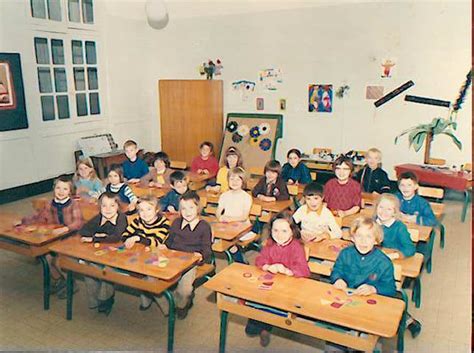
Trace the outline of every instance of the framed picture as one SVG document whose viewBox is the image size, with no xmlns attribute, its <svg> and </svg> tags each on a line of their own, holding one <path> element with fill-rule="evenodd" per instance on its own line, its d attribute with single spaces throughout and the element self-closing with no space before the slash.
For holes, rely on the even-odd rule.
<svg viewBox="0 0 474 353">
<path fill-rule="evenodd" d="M 264 110 L 264 99 L 262 98 L 256 98 L 256 109 L 260 111 L 263 110 Z"/>
<path fill-rule="evenodd" d="M 279 102 L 280 109 L 281 111 L 285 111 L 286 109 L 286 99 L 280 99 Z"/>
<path fill-rule="evenodd" d="M 333 86 L 328 84 L 313 84 L 309 85 L 308 92 L 308 112 L 332 112 L 333 96 Z"/>
<path fill-rule="evenodd" d="M 24 91 L 21 66 L 20 54 L 12 53 L 0 53 L 0 131 L 4 131 L 28 128 L 28 124 L 26 111 Z"/>
</svg>

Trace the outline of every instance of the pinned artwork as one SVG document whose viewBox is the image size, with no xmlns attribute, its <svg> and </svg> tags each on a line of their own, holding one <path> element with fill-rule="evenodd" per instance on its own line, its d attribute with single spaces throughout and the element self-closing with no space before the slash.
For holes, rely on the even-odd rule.
<svg viewBox="0 0 474 353">
<path fill-rule="evenodd" d="M 241 97 L 242 102 L 243 101 L 247 101 L 250 95 L 254 94 L 256 82 L 244 80 L 238 80 L 240 81 L 235 81 L 232 83 L 232 87 L 235 92 L 239 92 Z"/>
<path fill-rule="evenodd" d="M 280 99 L 279 102 L 279 107 L 281 111 L 285 111 L 286 109 L 286 99 Z"/>
<path fill-rule="evenodd" d="M 413 86 L 414 86 L 414 82 L 410 80 L 405 83 L 381 98 L 374 102 L 374 106 L 378 107 L 384 104 L 390 100 L 401 94 L 403 92 Z"/>
<path fill-rule="evenodd" d="M 448 101 L 430 98 L 417 96 L 410 95 L 406 95 L 405 97 L 405 101 L 406 101 L 423 104 L 430 105 L 440 106 L 449 108 L 451 103 Z"/>
<path fill-rule="evenodd" d="M 394 59 L 384 59 L 381 64 L 382 73 L 381 74 L 381 78 L 390 78 L 393 76 L 394 68 L 394 67 L 396 64 Z"/>
<path fill-rule="evenodd" d="M 264 110 L 264 99 L 262 98 L 256 98 L 256 109 L 260 111 L 263 110 Z"/>
<path fill-rule="evenodd" d="M 366 99 L 369 100 L 374 100 L 378 99 L 382 97 L 384 92 L 384 88 L 383 86 L 369 85 L 371 86 L 366 86 Z"/>
<path fill-rule="evenodd" d="M 280 69 L 265 69 L 259 72 L 259 80 L 263 85 L 266 90 L 270 90 L 272 91 L 277 90 L 278 86 L 283 82 L 282 75 L 282 70 Z"/>
<path fill-rule="evenodd" d="M 333 89 L 333 85 L 327 85 L 315 84 L 313 85 L 309 85 L 308 92 L 308 112 L 332 112 Z"/>
<path fill-rule="evenodd" d="M 203 62 L 201 66 L 199 66 L 199 72 L 201 76 L 206 75 L 206 79 L 208 80 L 212 80 L 214 76 L 218 76 L 222 74 L 223 65 L 220 59 L 217 59 L 214 64 L 214 61 L 209 59 L 207 62 Z"/>
</svg>

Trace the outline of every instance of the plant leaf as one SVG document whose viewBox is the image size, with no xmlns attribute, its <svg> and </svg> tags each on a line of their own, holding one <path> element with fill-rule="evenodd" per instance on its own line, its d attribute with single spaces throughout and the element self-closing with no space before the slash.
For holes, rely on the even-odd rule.
<svg viewBox="0 0 474 353">
<path fill-rule="evenodd" d="M 417 153 L 420 150 L 427 135 L 427 133 L 423 131 L 418 133 L 413 137 L 413 141 L 412 141 L 414 149 Z"/>
<path fill-rule="evenodd" d="M 444 131 L 450 124 L 449 120 L 439 117 L 433 119 L 431 124 L 432 128 L 433 134 L 434 135 L 438 134 Z"/>
<path fill-rule="evenodd" d="M 442 133 L 442 134 L 446 135 L 452 138 L 453 142 L 458 148 L 460 150 L 462 150 L 462 142 L 453 134 L 454 133 L 450 131 L 446 131 Z"/>
</svg>

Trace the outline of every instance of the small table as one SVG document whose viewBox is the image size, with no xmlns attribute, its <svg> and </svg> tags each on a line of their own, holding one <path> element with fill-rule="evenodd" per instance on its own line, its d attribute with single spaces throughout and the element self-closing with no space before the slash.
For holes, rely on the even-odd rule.
<svg viewBox="0 0 474 353">
<path fill-rule="evenodd" d="M 90 243 L 82 243 L 79 236 L 74 236 L 55 244 L 52 248 L 59 256 L 58 262 L 60 267 L 67 271 L 67 320 L 72 320 L 73 278 L 73 273 L 80 273 L 84 275 L 159 295 L 164 294 L 169 303 L 168 332 L 168 352 L 173 351 L 174 337 L 175 311 L 174 299 L 169 289 L 177 283 L 182 275 L 198 262 L 199 258 L 193 254 L 166 249 L 158 251 L 158 256 L 163 256 L 169 259 L 168 266 L 160 268 L 156 265 L 146 262 L 153 259 L 154 253 L 145 251 L 145 247 L 137 243 L 132 249 L 120 251 L 116 248 L 119 244 L 101 244 L 100 248 L 96 248 Z M 103 265 L 103 268 L 99 268 L 93 264 Z M 149 277 L 156 280 L 150 282 Z M 99 255 L 99 251 L 104 252 Z"/>
<path fill-rule="evenodd" d="M 119 151 L 114 151 L 93 156 L 90 157 L 97 171 L 99 179 L 106 179 L 108 171 L 113 164 L 122 164 L 127 158 L 123 150 L 117 150 Z"/>
<path fill-rule="evenodd" d="M 157 198 L 161 198 L 165 196 L 171 189 L 170 187 L 149 187 L 141 186 L 141 185 L 137 183 L 138 184 L 129 184 L 129 186 L 133 192 L 137 197 L 149 196 L 153 196 Z"/>
<path fill-rule="evenodd" d="M 368 351 L 373 350 L 379 337 L 393 337 L 397 335 L 405 307 L 405 303 L 398 299 L 376 295 L 364 297 L 352 296 L 351 299 L 360 302 L 358 306 L 351 306 L 343 305 L 338 308 L 332 306 L 336 301 L 349 299 L 345 292 L 335 289 L 332 285 L 311 279 L 290 277 L 279 274 L 272 278 L 273 283 L 270 290 L 262 290 L 258 289 L 262 283 L 261 276 L 267 273 L 256 267 L 233 262 L 203 285 L 208 289 L 217 292 L 217 305 L 221 312 L 219 352 L 225 352 L 228 312 L 241 316 L 268 323 L 278 327 L 349 347 L 359 350 Z M 366 333 L 365 337 L 361 336 L 355 336 L 328 328 L 332 325 L 336 325 Z M 271 310 L 260 310 L 256 308 L 260 304 Z M 403 345 L 403 331 L 399 336 L 399 344 Z M 376 305 L 366 303 L 370 299 Z"/>
</svg>

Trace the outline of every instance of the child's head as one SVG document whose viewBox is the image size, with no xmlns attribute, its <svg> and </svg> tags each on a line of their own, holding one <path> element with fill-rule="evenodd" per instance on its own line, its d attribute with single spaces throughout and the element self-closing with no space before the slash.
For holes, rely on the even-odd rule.
<svg viewBox="0 0 474 353">
<path fill-rule="evenodd" d="M 319 184 L 313 182 L 305 186 L 303 193 L 307 207 L 312 211 L 317 211 L 322 206 L 323 200 L 323 187 Z"/>
<path fill-rule="evenodd" d="M 285 245 L 289 243 L 293 238 L 300 239 L 300 231 L 298 227 L 295 223 L 292 217 L 289 213 L 285 212 L 281 212 L 274 216 L 271 220 L 269 224 L 270 235 L 271 239 L 279 245 Z"/>
<path fill-rule="evenodd" d="M 150 224 L 156 219 L 160 209 L 159 207 L 159 203 L 157 198 L 153 196 L 145 196 L 140 198 L 138 201 L 137 208 L 139 217 L 145 222 Z"/>
<path fill-rule="evenodd" d="M 395 219 L 399 218 L 400 214 L 400 204 L 399 200 L 395 195 L 389 194 L 382 194 L 378 199 L 375 206 L 375 214 L 378 219 L 382 222 L 386 222 Z"/>
<path fill-rule="evenodd" d="M 82 159 L 77 162 L 76 167 L 76 173 L 75 177 L 78 179 L 88 179 L 92 180 L 97 178 L 97 175 L 94 168 L 93 163 L 91 159 L 87 157 Z"/>
<path fill-rule="evenodd" d="M 350 229 L 351 237 L 354 243 L 356 248 L 361 254 L 365 254 L 369 253 L 373 249 L 375 245 L 383 242 L 383 232 L 381 228 L 372 218 L 366 217 L 357 217 L 353 222 Z"/>
<path fill-rule="evenodd" d="M 267 162 L 264 169 L 264 173 L 266 178 L 267 183 L 274 183 L 277 179 L 279 176 L 281 172 L 281 163 L 276 160 L 272 160 L 268 162 Z"/>
<path fill-rule="evenodd" d="M 123 147 L 127 158 L 133 161 L 135 160 L 138 152 L 138 147 L 136 142 L 132 140 L 128 140 L 124 143 Z"/>
<path fill-rule="evenodd" d="M 370 168 L 374 170 L 375 169 L 381 166 L 382 154 L 380 150 L 376 148 L 370 148 L 367 152 L 366 158 L 367 164 Z"/>
<path fill-rule="evenodd" d="M 117 164 L 113 164 L 115 165 L 112 165 L 108 173 L 108 180 L 110 184 L 115 185 L 122 183 L 124 180 L 123 174 L 123 170 L 121 166 Z"/>
<path fill-rule="evenodd" d="M 117 215 L 119 211 L 119 200 L 118 196 L 110 192 L 103 192 L 99 198 L 99 202 L 100 210 L 101 215 L 107 219 L 110 219 Z"/>
<path fill-rule="evenodd" d="M 340 156 L 335 160 L 334 164 L 333 169 L 337 178 L 339 182 L 347 182 L 349 179 L 353 170 L 354 169 L 353 164 L 351 159 L 345 156 Z"/>
<path fill-rule="evenodd" d="M 180 199 L 179 205 L 180 213 L 183 219 L 187 221 L 187 222 L 191 222 L 197 218 L 198 218 L 200 211 L 200 198 L 198 194 L 194 191 L 189 190 L 182 195 Z"/>
<path fill-rule="evenodd" d="M 213 151 L 214 147 L 212 143 L 208 141 L 205 141 L 200 144 L 200 154 L 203 159 L 206 159 L 213 154 Z"/>
<path fill-rule="evenodd" d="M 180 171 L 175 171 L 170 174 L 170 182 L 171 188 L 175 190 L 178 193 L 182 195 L 188 190 L 186 178 L 184 173 Z"/>
<path fill-rule="evenodd" d="M 291 166 L 291 167 L 296 168 L 300 162 L 301 158 L 301 151 L 300 151 L 297 149 L 290 149 L 287 154 L 287 158 L 288 162 Z"/>
<path fill-rule="evenodd" d="M 236 147 L 231 146 L 226 150 L 225 155 L 225 164 L 227 168 L 231 169 L 237 167 L 242 167 L 242 156 L 240 152 Z"/>
<path fill-rule="evenodd" d="M 53 184 L 53 190 L 54 198 L 58 200 L 64 200 L 68 198 L 73 194 L 74 190 L 73 182 L 72 181 L 70 177 L 65 175 L 62 175 L 55 179 L 55 180 Z"/>
<path fill-rule="evenodd" d="M 415 194 L 418 188 L 418 179 L 416 175 L 412 172 L 404 172 L 399 176 L 398 181 L 398 185 L 401 193 L 405 199 L 411 199 Z"/>
<path fill-rule="evenodd" d="M 162 171 L 170 167 L 170 161 L 169 157 L 166 153 L 161 151 L 161 152 L 156 153 L 154 157 L 154 161 L 153 164 L 157 171 Z"/>
<path fill-rule="evenodd" d="M 229 188 L 232 190 L 238 190 L 246 188 L 246 184 L 247 180 L 246 173 L 244 169 L 240 167 L 236 167 L 231 169 L 230 169 L 228 173 L 228 178 Z"/>
</svg>

